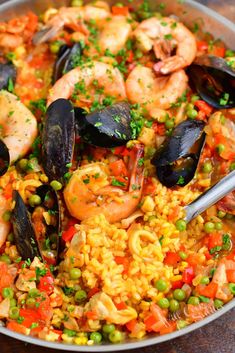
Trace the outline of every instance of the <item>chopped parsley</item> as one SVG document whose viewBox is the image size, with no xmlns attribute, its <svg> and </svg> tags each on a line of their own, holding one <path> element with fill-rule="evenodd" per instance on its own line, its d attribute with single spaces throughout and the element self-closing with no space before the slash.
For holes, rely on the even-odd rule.
<svg viewBox="0 0 235 353">
<path fill-rule="evenodd" d="M 13 92 L 14 90 L 14 84 L 12 78 L 9 78 L 8 82 L 8 86 L 7 90 L 10 92 Z"/>
<path fill-rule="evenodd" d="M 124 187 L 127 185 L 123 182 L 119 181 L 118 180 L 114 178 L 113 180 L 112 178 L 111 185 L 120 187 Z"/>
<path fill-rule="evenodd" d="M 220 100 L 220 105 L 224 106 L 228 104 L 229 100 L 229 93 L 224 93 L 222 98 Z"/>
<path fill-rule="evenodd" d="M 185 182 L 185 180 L 183 176 L 180 176 L 176 184 L 179 185 L 183 185 Z"/>
<path fill-rule="evenodd" d="M 37 281 L 41 278 L 39 277 L 44 277 L 46 275 L 47 271 L 47 269 L 43 268 L 36 267 L 35 274 L 36 272 L 36 277 Z"/>
</svg>

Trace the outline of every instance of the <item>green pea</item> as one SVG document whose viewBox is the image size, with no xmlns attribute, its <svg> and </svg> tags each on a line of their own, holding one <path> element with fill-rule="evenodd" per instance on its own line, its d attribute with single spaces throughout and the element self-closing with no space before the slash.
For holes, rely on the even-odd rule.
<svg viewBox="0 0 235 353">
<path fill-rule="evenodd" d="M 55 41 L 51 43 L 50 44 L 50 49 L 51 53 L 56 54 L 58 53 L 60 48 L 62 44 L 62 42 L 60 41 Z"/>
<path fill-rule="evenodd" d="M 186 110 L 189 111 L 193 109 L 194 109 L 194 104 L 192 103 L 188 103 L 186 107 Z"/>
<path fill-rule="evenodd" d="M 17 302 L 15 298 L 11 298 L 10 301 L 10 307 L 15 307 L 17 304 Z"/>
<path fill-rule="evenodd" d="M 188 300 L 188 302 L 186 303 L 193 305 L 199 305 L 200 301 L 198 297 L 194 296 L 191 296 Z"/>
<path fill-rule="evenodd" d="M 185 292 L 181 289 L 175 289 L 173 293 L 174 299 L 175 299 L 179 301 L 183 301 L 186 297 L 186 296 Z"/>
<path fill-rule="evenodd" d="M 70 278 L 73 280 L 75 280 L 81 277 L 81 273 L 82 274 L 80 269 L 78 268 L 72 268 L 69 273 L 70 274 Z"/>
<path fill-rule="evenodd" d="M 8 255 L 6 254 L 2 254 L 0 257 L 0 261 L 5 262 L 7 264 L 11 264 L 11 261 Z"/>
<path fill-rule="evenodd" d="M 180 220 L 177 220 L 175 225 L 177 230 L 181 231 L 185 231 L 187 227 L 186 221 L 182 219 L 178 219 Z"/>
<path fill-rule="evenodd" d="M 213 168 L 211 163 L 209 162 L 205 162 L 203 165 L 203 172 L 206 173 L 210 173 L 211 172 Z"/>
<path fill-rule="evenodd" d="M 215 227 L 214 223 L 211 222 L 207 222 L 204 224 L 204 228 L 205 232 L 210 233 L 214 231 Z"/>
<path fill-rule="evenodd" d="M 30 297 L 26 299 L 26 304 L 27 306 L 33 308 L 31 307 L 35 307 L 36 302 L 35 298 Z"/>
<path fill-rule="evenodd" d="M 115 330 L 109 334 L 109 340 L 113 343 L 117 343 L 122 341 L 124 337 L 123 338 L 123 334 L 122 332 L 118 330 Z"/>
<path fill-rule="evenodd" d="M 222 230 L 223 226 L 224 225 L 220 222 L 216 222 L 215 225 L 215 229 L 218 230 Z"/>
<path fill-rule="evenodd" d="M 226 49 L 225 56 L 226 57 L 234 57 L 235 56 L 235 52 L 232 50 L 228 49 L 227 51 Z"/>
<path fill-rule="evenodd" d="M 216 309 L 217 309 L 221 308 L 224 304 L 222 300 L 216 299 L 214 301 L 214 305 Z"/>
<path fill-rule="evenodd" d="M 225 217 L 226 216 L 226 212 L 219 210 L 217 214 L 220 219 L 221 217 L 221 219 Z"/>
<path fill-rule="evenodd" d="M 28 293 L 28 297 L 33 298 L 35 298 L 39 296 L 40 294 L 39 290 L 37 288 L 34 288 L 30 289 Z"/>
<path fill-rule="evenodd" d="M 191 101 L 193 104 L 197 101 L 201 99 L 200 98 L 198 95 L 192 95 L 191 100 Z"/>
<path fill-rule="evenodd" d="M 174 299 L 171 299 L 170 301 L 169 310 L 172 312 L 174 312 L 178 310 L 180 306 L 178 301 Z"/>
<path fill-rule="evenodd" d="M 183 320 L 178 320 L 177 323 L 177 327 L 178 329 L 182 329 L 188 325 L 187 321 Z"/>
<path fill-rule="evenodd" d="M 2 218 L 5 222 L 9 222 L 11 217 L 11 212 L 9 211 L 5 211 L 2 216 Z"/>
<path fill-rule="evenodd" d="M 14 241 L 14 234 L 13 233 L 9 233 L 7 237 L 7 240 L 11 242 L 12 244 Z"/>
<path fill-rule="evenodd" d="M 13 298 L 14 294 L 14 292 L 12 288 L 10 287 L 6 287 L 2 289 L 2 296 L 5 298 L 9 298 L 9 299 Z"/>
<path fill-rule="evenodd" d="M 229 283 L 229 288 L 232 294 L 235 295 L 235 283 Z"/>
<path fill-rule="evenodd" d="M 231 171 L 235 170 L 235 162 L 234 162 L 232 163 L 231 163 L 230 167 L 230 171 Z"/>
<path fill-rule="evenodd" d="M 167 283 L 164 279 L 160 279 L 156 281 L 155 285 L 156 289 L 157 289 L 161 292 L 164 292 L 167 288 L 168 287 Z"/>
<path fill-rule="evenodd" d="M 220 154 L 225 150 L 225 146 L 222 144 L 218 144 L 216 147 L 216 149 L 218 153 L 219 154 Z"/>
<path fill-rule="evenodd" d="M 57 191 L 61 190 L 63 186 L 59 181 L 55 180 L 53 180 L 50 184 L 52 188 L 56 191 Z"/>
<path fill-rule="evenodd" d="M 10 319 L 16 320 L 17 318 L 18 320 L 19 314 L 20 316 L 20 311 L 18 307 L 12 307 L 11 309 L 10 307 L 9 314 Z"/>
<path fill-rule="evenodd" d="M 104 324 L 102 327 L 102 331 L 105 333 L 109 334 L 113 332 L 114 330 L 115 332 L 115 325 L 111 324 Z"/>
<path fill-rule="evenodd" d="M 163 309 L 167 309 L 168 308 L 170 304 L 168 299 L 166 298 L 161 298 L 157 303 L 159 307 Z"/>
<path fill-rule="evenodd" d="M 191 119 L 195 119 L 198 115 L 198 114 L 197 110 L 193 109 L 189 109 L 191 110 L 187 110 L 187 116 Z"/>
<path fill-rule="evenodd" d="M 18 161 L 17 165 L 20 170 L 25 171 L 27 170 L 28 166 L 28 160 L 26 159 L 22 159 Z"/>
<path fill-rule="evenodd" d="M 71 2 L 71 6 L 74 7 L 78 7 L 83 5 L 83 0 L 72 0 Z"/>
<path fill-rule="evenodd" d="M 209 285 L 210 280 L 208 276 L 203 276 L 201 279 L 200 283 L 203 284 L 207 285 L 208 283 Z"/>
<path fill-rule="evenodd" d="M 75 295 L 75 300 L 76 302 L 80 302 L 84 301 L 87 297 L 87 293 L 83 290 L 80 290 L 76 292 Z"/>
<path fill-rule="evenodd" d="M 41 200 L 40 196 L 35 194 L 35 195 L 30 196 L 29 201 L 30 206 L 33 207 L 34 207 L 41 204 Z"/>
<path fill-rule="evenodd" d="M 185 252 L 181 251 L 180 250 L 179 255 L 182 260 L 186 260 L 188 256 Z"/>
<path fill-rule="evenodd" d="M 175 124 L 173 119 L 167 119 L 165 122 L 165 127 L 168 129 L 172 129 L 174 127 L 174 123 Z"/>
<path fill-rule="evenodd" d="M 94 340 L 94 343 L 98 344 L 102 341 L 102 337 L 101 333 L 97 332 L 92 332 L 90 336 L 90 338 L 93 342 Z"/>
</svg>

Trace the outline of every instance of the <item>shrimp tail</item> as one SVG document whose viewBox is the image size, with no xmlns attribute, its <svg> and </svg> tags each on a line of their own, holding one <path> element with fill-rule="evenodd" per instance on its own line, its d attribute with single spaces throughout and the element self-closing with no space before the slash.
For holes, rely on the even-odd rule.
<svg viewBox="0 0 235 353">
<path fill-rule="evenodd" d="M 143 159 L 144 155 L 144 146 L 139 144 L 134 147 L 131 152 L 128 167 L 129 170 L 131 170 L 131 175 L 130 179 L 129 192 L 133 192 L 137 186 L 138 189 L 142 189 L 144 178 L 144 174 L 143 172 L 144 168 L 143 163 L 139 162 Z"/>
<path fill-rule="evenodd" d="M 33 36 L 33 40 L 32 40 L 34 45 L 38 45 L 44 43 L 48 41 L 54 37 L 55 37 L 58 32 L 59 32 L 62 27 L 63 29 L 63 25 L 59 26 L 61 27 L 57 27 L 49 26 L 51 27 L 46 27 L 34 34 L 36 35 Z"/>
<path fill-rule="evenodd" d="M 156 73 L 158 74 L 167 75 L 180 69 L 185 65 L 185 61 L 184 58 L 178 55 L 176 55 L 165 59 L 162 61 L 155 64 L 153 68 Z"/>
</svg>

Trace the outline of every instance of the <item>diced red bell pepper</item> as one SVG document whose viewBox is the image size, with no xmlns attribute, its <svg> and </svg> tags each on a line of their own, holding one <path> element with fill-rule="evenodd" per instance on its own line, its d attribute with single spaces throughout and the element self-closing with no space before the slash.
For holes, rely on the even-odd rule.
<svg viewBox="0 0 235 353">
<path fill-rule="evenodd" d="M 66 242 L 71 240 L 77 231 L 74 226 L 70 226 L 67 230 L 62 233 L 62 239 Z"/>
<path fill-rule="evenodd" d="M 199 285 L 197 288 L 198 293 L 203 296 L 214 299 L 218 288 L 218 284 L 213 282 L 212 282 L 205 286 L 203 285 Z"/>
<path fill-rule="evenodd" d="M 199 110 L 203 112 L 208 116 L 212 113 L 213 109 L 214 108 L 209 105 L 209 104 L 202 100 L 197 100 L 194 104 Z"/>
<path fill-rule="evenodd" d="M 126 324 L 126 329 L 127 327 L 128 331 L 133 332 L 136 326 L 137 322 L 137 321 L 138 320 L 134 319 L 130 321 Z"/>
<path fill-rule="evenodd" d="M 208 246 L 209 250 L 218 246 L 222 246 L 223 244 L 223 239 L 222 234 L 218 233 L 219 232 L 214 232 L 209 235 L 209 239 Z"/>
<path fill-rule="evenodd" d="M 125 302 L 115 303 L 117 302 L 114 303 L 117 309 L 119 310 L 123 310 L 127 308 L 127 304 L 126 306 Z"/>
<path fill-rule="evenodd" d="M 178 289 L 182 288 L 182 287 L 184 283 L 182 280 L 177 280 L 179 281 L 173 281 L 171 284 L 173 291 L 174 289 Z"/>
<path fill-rule="evenodd" d="M 128 174 L 126 166 L 122 159 L 120 159 L 118 160 L 113 162 L 109 164 L 109 167 L 113 176 L 128 176 Z"/>
<path fill-rule="evenodd" d="M 235 270 L 231 269 L 232 270 L 227 270 L 226 273 L 228 282 L 235 283 Z"/>
<path fill-rule="evenodd" d="M 112 14 L 115 15 L 127 16 L 129 14 L 129 10 L 128 6 L 112 6 Z"/>
<path fill-rule="evenodd" d="M 38 289 L 42 292 L 46 292 L 49 296 L 54 290 L 54 279 L 52 275 L 48 274 L 40 278 L 38 286 Z"/>
<path fill-rule="evenodd" d="M 182 275 L 182 281 L 187 284 L 192 284 L 192 280 L 193 280 L 195 276 L 194 269 L 193 267 L 186 267 Z"/>
<path fill-rule="evenodd" d="M 169 252 L 166 253 L 166 256 L 164 260 L 164 263 L 170 266 L 176 266 L 179 261 L 181 261 L 181 259 L 179 255 L 177 253 L 169 251 Z"/>
<path fill-rule="evenodd" d="M 208 43 L 205 41 L 197 41 L 197 47 L 198 51 L 204 51 L 208 50 Z"/>
</svg>

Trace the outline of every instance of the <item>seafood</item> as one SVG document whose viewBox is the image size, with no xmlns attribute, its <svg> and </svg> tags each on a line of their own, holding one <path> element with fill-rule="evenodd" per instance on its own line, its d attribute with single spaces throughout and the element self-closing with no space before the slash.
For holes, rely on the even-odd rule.
<svg viewBox="0 0 235 353">
<path fill-rule="evenodd" d="M 220 109 L 224 109 L 231 108 L 235 107 L 235 70 L 229 67 L 226 60 L 222 58 L 211 55 L 204 55 L 199 57 L 198 57 L 188 69 L 187 72 L 190 78 L 191 84 L 196 90 L 200 97 L 208 103 L 215 108 Z"/>
<path fill-rule="evenodd" d="M 38 32 L 36 34 L 33 39 L 34 44 L 39 44 L 47 41 L 56 36 L 57 33 L 65 26 L 72 26 L 78 30 L 84 30 L 83 21 L 87 22 L 94 21 L 98 24 L 98 22 L 104 20 L 110 16 L 110 11 L 105 7 L 98 7 L 91 5 L 86 5 L 82 7 L 64 7 L 60 8 L 56 14 L 50 18 L 46 24 L 45 28 Z"/>
<path fill-rule="evenodd" d="M 47 104 L 50 105 L 54 101 L 61 98 L 69 99 L 73 93 L 75 86 L 78 82 L 82 83 L 85 87 L 88 92 L 91 85 L 96 81 L 96 88 L 103 88 L 103 95 L 114 97 L 119 101 L 125 100 L 126 96 L 125 84 L 122 76 L 119 70 L 111 65 L 105 63 L 94 61 L 91 65 L 87 65 L 83 67 L 78 67 L 70 71 L 57 81 L 50 91 Z"/>
<path fill-rule="evenodd" d="M 4 175 L 8 169 L 10 162 L 10 158 L 9 151 L 7 147 L 4 142 L 0 140 L 0 176 Z"/>
<path fill-rule="evenodd" d="M 142 51 L 147 52 L 153 49 L 157 59 L 162 60 L 154 65 L 154 70 L 161 74 L 166 75 L 189 66 L 192 63 L 196 56 L 197 49 L 195 36 L 181 23 L 177 22 L 173 19 L 165 17 L 159 19 L 155 17 L 152 17 L 140 23 L 134 32 L 135 37 L 138 45 Z M 177 51 L 175 55 L 171 56 L 173 50 Z"/>
<path fill-rule="evenodd" d="M 120 187 L 112 186 L 116 184 L 122 186 L 122 183 L 115 183 L 116 179 L 112 178 L 111 184 L 109 180 L 110 173 L 106 165 L 102 163 L 89 164 L 81 167 L 73 173 L 67 185 L 64 190 L 64 197 L 66 205 L 71 215 L 79 220 L 83 220 L 97 214 L 103 213 L 109 222 L 114 223 L 130 216 L 136 209 L 141 197 L 143 182 L 143 166 L 139 166 L 138 162 L 143 156 L 143 147 L 140 145 L 134 148 L 134 156 L 130 156 L 129 169 L 131 173 L 130 178 L 128 191 L 122 190 Z"/>
<path fill-rule="evenodd" d="M 205 123 L 201 121 L 191 120 L 187 120 L 177 125 L 171 136 L 164 141 L 157 151 L 152 161 L 156 168 L 156 172 L 159 179 L 162 184 L 168 187 L 172 187 L 177 185 L 184 186 L 188 184 L 193 178 L 198 165 L 199 159 L 205 140 L 205 134 L 203 131 Z"/>
<path fill-rule="evenodd" d="M 8 89 L 10 82 L 11 82 L 14 84 L 16 77 L 16 70 L 15 66 L 11 63 L 0 63 L 0 90 L 3 89 Z"/>
<path fill-rule="evenodd" d="M 6 145 L 9 151 L 11 164 L 19 158 L 24 156 L 30 149 L 37 135 L 37 120 L 29 110 L 18 100 L 16 96 L 6 91 L 0 91 L 0 120 L 1 128 L 0 135 L 2 140 Z"/>
<path fill-rule="evenodd" d="M 185 91 L 187 87 L 188 78 L 183 69 L 173 73 L 169 76 L 156 77 L 155 73 L 150 68 L 141 66 L 137 66 L 129 75 L 126 82 L 126 90 L 128 99 L 133 103 L 140 103 L 148 110 L 149 114 L 154 116 L 154 112 L 156 108 L 167 109 L 179 99 Z"/>
<path fill-rule="evenodd" d="M 63 183 L 63 178 L 65 174 L 69 169 L 68 165 L 71 163 L 73 154 L 73 149 L 75 134 L 74 112 L 72 104 L 67 99 L 58 99 L 49 106 L 47 110 L 45 122 L 42 135 L 42 163 L 46 174 L 50 180 L 60 179 Z"/>
</svg>

